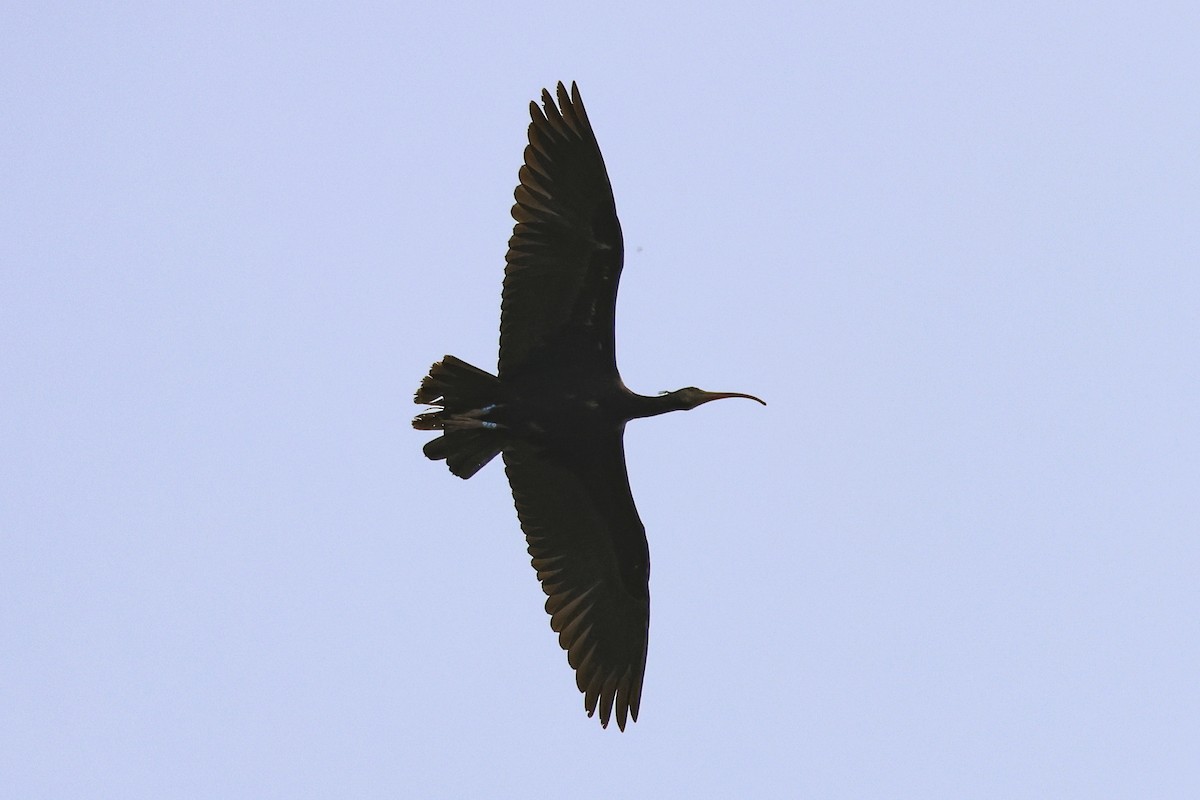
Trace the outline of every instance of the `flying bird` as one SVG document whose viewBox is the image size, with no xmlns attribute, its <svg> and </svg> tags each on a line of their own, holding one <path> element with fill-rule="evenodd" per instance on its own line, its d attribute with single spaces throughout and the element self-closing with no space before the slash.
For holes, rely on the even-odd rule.
<svg viewBox="0 0 1200 800">
<path fill-rule="evenodd" d="M 531 122 L 512 213 L 516 223 L 510 240 L 502 292 L 498 376 L 449 355 L 434 364 L 415 394 L 415 402 L 435 407 L 413 419 L 414 428 L 443 432 L 424 446 L 423 453 L 432 460 L 445 460 L 452 474 L 468 479 L 501 453 L 532 563 L 545 594 L 550 623 L 572 667 L 589 717 L 599 708 L 601 725 L 607 727 L 614 707 L 619 728 L 638 715 L 647 653 L 649 618 L 649 554 L 645 531 L 632 498 L 624 457 L 623 434 L 628 420 L 693 408 L 712 400 L 739 397 L 765 402 L 751 395 L 686 388 L 653 396 L 636 395 L 623 384 L 615 361 L 614 318 L 618 283 L 623 263 L 623 240 L 605 164 L 575 83 L 568 92 L 560 81 L 556 100 L 543 89 L 541 107 L 531 101 Z"/>
</svg>

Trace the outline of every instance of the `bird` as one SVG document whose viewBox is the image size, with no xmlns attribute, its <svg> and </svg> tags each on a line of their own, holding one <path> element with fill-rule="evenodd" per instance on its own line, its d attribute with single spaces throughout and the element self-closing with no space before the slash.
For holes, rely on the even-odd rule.
<svg viewBox="0 0 1200 800">
<path fill-rule="evenodd" d="M 445 461 L 451 473 L 466 480 L 501 454 L 532 564 L 547 598 L 544 609 L 572 668 L 589 718 L 598 710 L 601 726 L 606 729 L 614 711 L 621 731 L 638 716 L 648 648 L 650 559 L 646 533 L 632 497 L 625 461 L 623 439 L 626 422 L 729 398 L 762 399 L 748 394 L 685 388 L 652 396 L 636 394 L 624 385 L 616 365 L 614 321 L 618 284 L 623 265 L 623 239 L 607 169 L 576 84 L 568 91 L 559 81 L 555 98 L 543 88 L 541 108 L 531 101 L 528 140 L 511 211 L 515 224 L 508 246 L 502 291 L 498 367 L 496 376 L 449 354 L 434 364 L 414 395 L 414 402 L 431 407 L 412 421 L 415 429 L 442 432 L 422 447 L 426 458 Z"/>
</svg>

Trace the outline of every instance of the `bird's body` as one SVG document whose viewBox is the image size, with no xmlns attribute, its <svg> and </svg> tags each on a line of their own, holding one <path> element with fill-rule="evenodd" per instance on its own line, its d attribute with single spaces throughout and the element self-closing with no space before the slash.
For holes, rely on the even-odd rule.
<svg viewBox="0 0 1200 800">
<path fill-rule="evenodd" d="M 467 479 L 501 452 L 532 561 L 547 597 L 546 608 L 577 679 L 589 716 L 598 708 L 605 727 L 614 708 L 622 731 L 628 715 L 636 721 L 645 666 L 649 618 L 649 554 L 644 530 L 631 495 L 624 461 L 623 432 L 628 420 L 692 407 L 717 399 L 752 395 L 706 392 L 692 387 L 656 396 L 635 395 L 622 383 L 615 362 L 614 313 L 623 253 L 621 232 L 605 166 L 575 85 L 569 96 L 560 82 L 557 103 L 544 91 L 542 109 L 531 103 L 532 124 L 512 214 L 517 221 L 509 246 L 502 302 L 499 372 L 497 377 L 449 355 L 434 365 L 415 395 L 416 402 L 439 407 L 416 417 L 413 427 L 444 432 L 423 448 L 429 459 L 445 459 L 452 473 Z"/>
</svg>

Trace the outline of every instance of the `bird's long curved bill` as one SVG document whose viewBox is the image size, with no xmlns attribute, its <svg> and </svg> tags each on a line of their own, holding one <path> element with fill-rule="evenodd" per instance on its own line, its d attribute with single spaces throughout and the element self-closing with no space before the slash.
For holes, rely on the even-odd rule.
<svg viewBox="0 0 1200 800">
<path fill-rule="evenodd" d="M 710 401 L 719 399 L 734 398 L 743 398 L 753 400 L 763 405 L 768 405 L 761 399 L 752 395 L 742 393 L 706 392 L 706 401 Z"/>
</svg>

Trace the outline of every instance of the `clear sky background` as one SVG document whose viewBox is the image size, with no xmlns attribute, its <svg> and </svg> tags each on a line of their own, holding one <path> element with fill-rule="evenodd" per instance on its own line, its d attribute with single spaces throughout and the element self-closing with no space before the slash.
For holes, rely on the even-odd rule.
<svg viewBox="0 0 1200 800">
<path fill-rule="evenodd" d="M 754 797 L 875 798 L 1197 798 L 1200 788 L 1200 13 L 1194 2 L 696 4 L 650 3 L 10 4 L 0 13 L 0 787 L 6 798 Z M 503 258 L 531 99 L 559 79 L 578 81 L 608 164 L 628 247 L 617 326 L 624 381 L 643 394 L 690 385 L 758 394 L 769 407 L 735 400 L 629 425 L 629 475 L 651 541 L 653 617 L 641 720 L 623 734 L 588 719 L 548 620 L 499 465 L 464 483 L 421 455 L 411 396 L 430 363 L 448 352 L 494 369 Z"/>
</svg>

